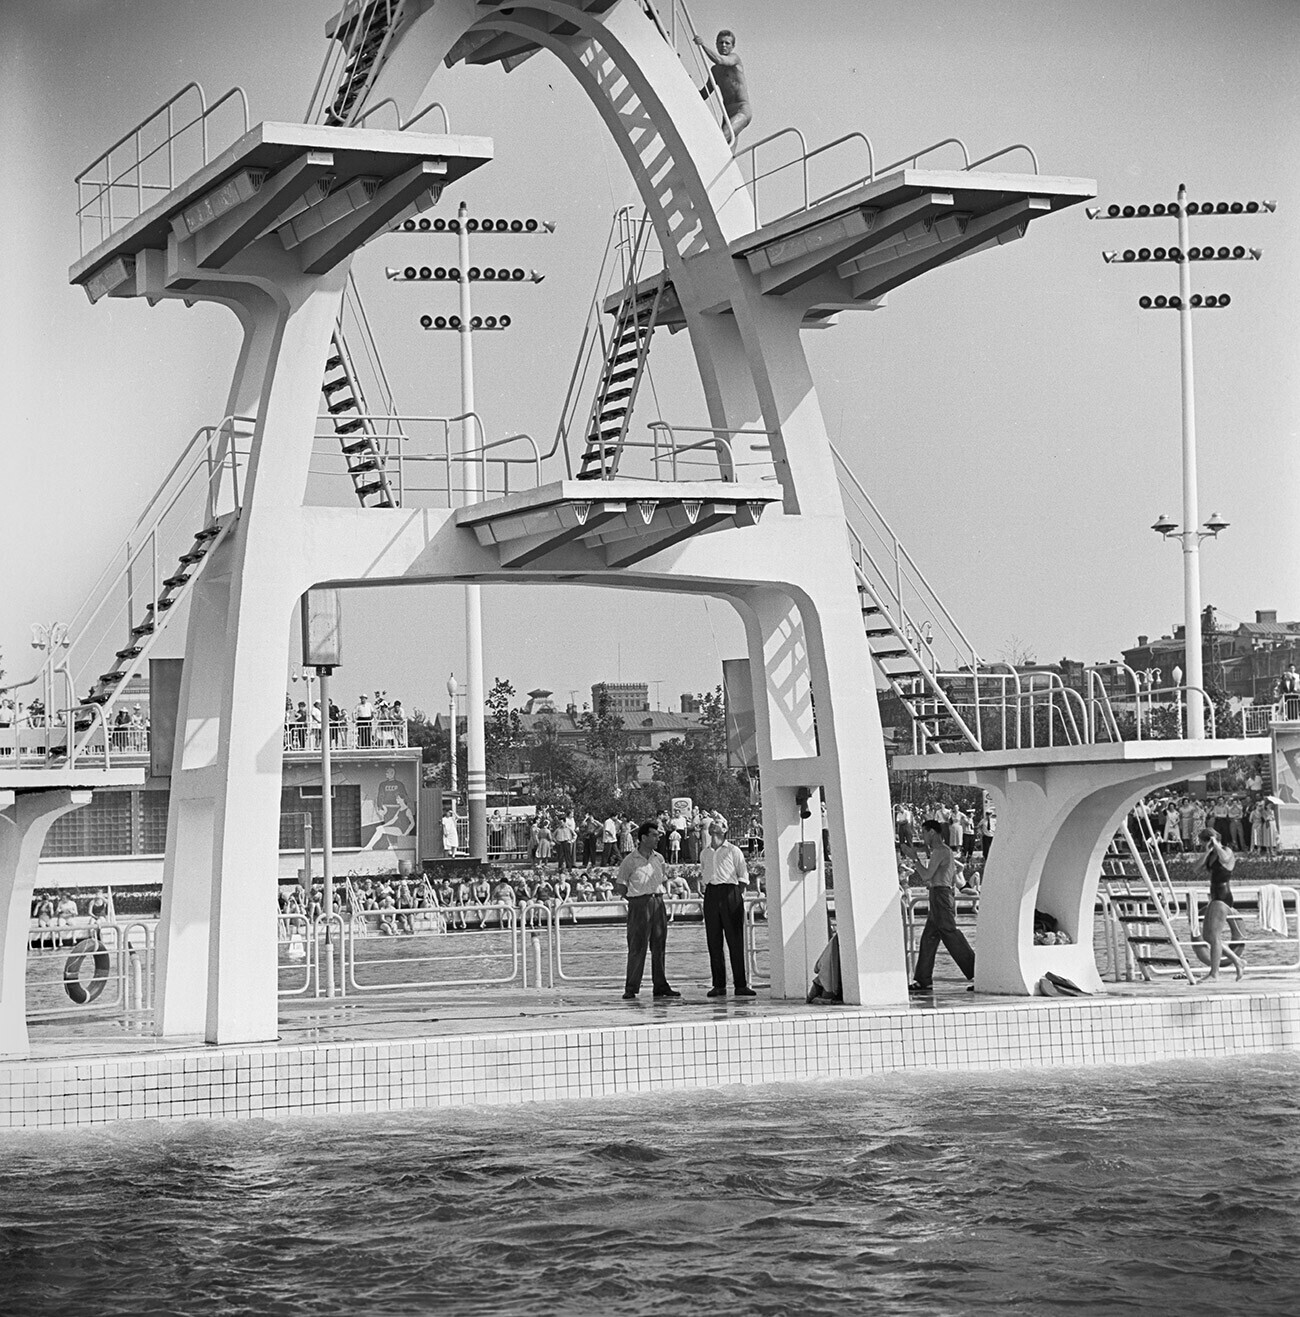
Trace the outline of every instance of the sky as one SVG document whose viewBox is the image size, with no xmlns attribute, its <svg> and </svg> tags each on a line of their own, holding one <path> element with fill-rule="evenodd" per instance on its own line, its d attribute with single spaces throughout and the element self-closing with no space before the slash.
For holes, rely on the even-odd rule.
<svg viewBox="0 0 1300 1317">
<path fill-rule="evenodd" d="M 1277 200 L 1276 215 L 1207 222 L 1202 240 L 1262 247 L 1262 262 L 1197 267 L 1199 288 L 1232 293 L 1232 308 L 1195 317 L 1201 516 L 1219 513 L 1231 527 L 1202 550 L 1203 597 L 1228 625 L 1267 608 L 1300 620 L 1300 377 L 1300 4 L 1282 0 L 806 0 L 792 26 L 788 0 L 693 0 L 698 29 L 735 28 L 755 107 L 750 142 L 794 124 L 812 145 L 861 129 L 884 160 L 956 135 L 977 155 L 1027 141 L 1047 174 L 1096 179 L 1101 203 L 1171 201 L 1181 180 L 1196 198 Z M 1176 291 L 1175 266 L 1107 267 L 1102 249 L 1175 242 L 1172 222 L 1089 223 L 1082 206 L 1034 222 L 1025 239 L 943 269 L 890 294 L 886 310 L 850 314 L 805 338 L 829 433 L 982 655 L 1101 660 L 1182 620 L 1180 553 L 1148 529 L 1159 513 L 1180 514 L 1180 395 L 1177 317 L 1139 311 L 1138 294 Z M 191 78 L 214 98 L 235 82 L 246 88 L 254 119 L 302 120 L 324 51 L 329 0 L 4 0 L 0 5 L 0 191 L 6 475 L 0 486 L 0 653 L 12 680 L 36 670 L 28 628 L 71 616 L 191 433 L 220 417 L 238 342 L 233 316 L 220 308 L 106 299 L 94 307 L 66 279 L 77 252 L 75 173 Z M 496 159 L 444 196 L 439 214 L 466 199 L 472 212 L 552 218 L 553 237 L 501 241 L 504 260 L 546 272 L 546 282 L 478 291 L 483 313 L 509 311 L 512 329 L 476 340 L 477 402 L 491 437 L 525 430 L 550 447 L 614 208 L 636 200 L 630 180 L 592 105 L 545 53 L 507 75 L 498 67 L 437 69 L 428 94 L 447 105 L 453 131 L 492 137 Z M 726 604 L 659 595 L 649 607 L 616 590 L 502 586 L 483 590 L 485 675 L 584 699 L 595 680 L 645 680 L 662 708 L 720 681 L 720 659 L 744 654 L 742 629 Z M 349 591 L 344 612 L 344 691 L 381 688 L 431 713 L 444 706 L 447 674 L 464 675 L 463 604 L 455 586 Z M 376 240 L 355 263 L 403 411 L 448 414 L 459 409 L 455 335 L 422 334 L 418 314 L 453 311 L 447 294 L 383 281 L 384 265 L 452 261 L 434 238 Z M 660 414 L 682 425 L 706 420 L 684 336 L 657 336 L 651 362 Z M 854 160 L 827 156 L 822 187 L 849 180 Z M 181 653 L 179 629 L 155 653 Z"/>
</svg>

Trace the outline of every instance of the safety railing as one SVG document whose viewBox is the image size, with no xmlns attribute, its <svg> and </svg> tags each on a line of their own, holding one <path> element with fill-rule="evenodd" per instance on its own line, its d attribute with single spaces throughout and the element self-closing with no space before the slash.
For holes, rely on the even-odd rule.
<svg viewBox="0 0 1300 1317">
<path fill-rule="evenodd" d="M 523 432 L 487 441 L 481 419 L 475 411 L 449 416 L 417 414 L 363 413 L 348 411 L 348 419 L 360 419 L 385 432 L 385 467 L 399 506 L 462 506 L 488 496 L 502 495 L 541 485 L 543 455 L 533 437 Z M 324 446 L 313 455 L 312 475 L 347 478 L 345 468 L 339 464 L 338 438 L 328 413 L 319 414 L 315 439 Z M 470 428 L 478 442 L 453 449 L 452 427 Z M 507 456 L 498 452 L 512 443 L 527 446 L 523 456 Z"/>
<path fill-rule="evenodd" d="M 358 936 L 354 923 L 349 923 L 342 947 L 346 991 L 359 994 L 440 988 L 511 984 L 525 975 L 521 926 L 515 908 L 502 904 L 493 906 L 427 906 L 362 912 L 367 921 L 375 917 L 382 942 Z M 441 935 L 461 914 L 467 919 L 466 932 L 450 939 Z M 469 931 L 468 920 L 486 910 L 496 917 L 496 927 L 488 923 Z M 416 921 L 422 918 L 430 921 L 424 930 L 417 931 Z M 435 973 L 435 968 L 450 969 L 450 973 Z M 444 921 L 441 930 L 434 925 L 437 920 Z"/>
<path fill-rule="evenodd" d="M 80 255 L 108 240 L 112 235 L 141 214 L 249 130 L 249 108 L 244 89 L 234 86 L 209 106 L 199 83 L 189 82 L 76 175 Z M 221 138 L 219 147 L 211 142 L 211 120 L 219 109 L 237 101 L 242 114 L 239 131 Z"/>
<path fill-rule="evenodd" d="M 153 1008 L 156 936 L 156 920 L 99 920 L 83 916 L 63 919 L 56 916 L 48 923 L 35 918 L 30 927 L 27 956 L 28 1016 L 29 1020 L 110 1015 L 128 1023 L 143 1023 Z"/>
<path fill-rule="evenodd" d="M 330 722 L 330 745 L 332 750 L 347 751 L 407 748 L 408 725 L 403 719 L 377 719 L 369 721 L 350 719 Z M 283 749 L 287 752 L 319 751 L 322 747 L 321 727 L 318 723 L 306 724 L 295 720 L 286 723 L 283 735 Z"/>
<path fill-rule="evenodd" d="M 553 907 L 551 927 L 555 978 L 562 984 L 612 984 L 624 981 L 625 966 L 610 954 L 609 947 L 579 946 L 595 924 L 626 923 L 627 905 L 623 899 L 605 900 L 560 902 Z M 767 986 L 769 981 L 760 974 L 760 952 L 757 926 L 766 924 L 766 898 L 762 893 L 746 892 L 744 898 L 744 942 L 750 986 Z M 664 904 L 670 921 L 702 920 L 704 899 L 699 894 L 686 897 L 665 897 Z"/>
<path fill-rule="evenodd" d="M 651 440 L 647 442 L 624 441 L 623 450 L 646 450 L 650 453 L 653 477 L 656 481 L 717 480 L 727 483 L 774 482 L 778 478 L 772 457 L 746 460 L 737 458 L 734 440 L 739 437 L 759 438 L 767 442 L 751 446 L 750 452 L 770 452 L 772 432 L 762 428 L 722 428 L 676 425 L 663 421 L 655 421 L 648 424 Z M 683 442 L 678 439 L 678 434 L 705 435 L 705 439 Z"/>
<path fill-rule="evenodd" d="M 1247 972 L 1253 977 L 1260 975 L 1290 975 L 1300 971 L 1300 891 L 1293 885 L 1273 884 L 1276 889 L 1280 916 L 1286 927 L 1286 933 L 1253 933 L 1246 942 L 1247 956 Z M 1203 919 L 1210 899 L 1206 890 L 1189 890 L 1184 893 L 1192 943 L 1203 947 Z M 1257 953 L 1265 947 L 1282 954 L 1276 961 L 1261 961 Z M 1262 904 L 1265 899 L 1262 886 L 1256 900 Z M 1257 912 L 1256 923 L 1262 925 L 1263 909 Z"/>
<path fill-rule="evenodd" d="M 449 115 L 445 107 L 439 102 L 435 101 L 419 110 L 408 119 L 403 120 L 398 104 L 392 97 L 386 97 L 371 106 L 354 121 L 353 127 L 364 127 L 371 116 L 381 109 L 388 107 L 393 109 L 398 131 L 408 131 L 429 114 L 437 109 L 442 116 L 444 135 L 450 135 Z"/>
<path fill-rule="evenodd" d="M 1248 706 L 1242 710 L 1243 734 L 1247 736 L 1267 735 L 1273 723 L 1300 721 L 1300 694 L 1287 692 L 1272 704 Z"/>
<path fill-rule="evenodd" d="M 166 581 L 185 566 L 178 560 L 193 547 L 196 534 L 207 527 L 217 531 L 208 541 L 208 555 L 231 524 L 241 504 L 248 449 L 240 443 L 252 436 L 252 417 L 226 417 L 218 425 L 199 428 L 71 620 L 67 662 L 72 686 L 77 690 L 92 687 L 117 647 L 131 640 L 134 627 L 149 622 L 153 630 L 140 641 L 139 653 L 122 667 L 118 690 L 147 660 L 148 649 L 166 624 L 171 608 L 157 605 L 168 588 Z M 192 566 L 187 574 L 191 579 L 196 572 Z M 179 594 L 169 596 L 174 606 Z"/>
<path fill-rule="evenodd" d="M 1015 152 L 1027 153 L 1034 175 L 1039 174 L 1039 163 L 1035 152 L 1025 143 L 1014 143 L 972 161 L 965 141 L 956 137 L 947 137 L 881 166 L 875 165 L 875 149 L 869 137 L 861 132 L 851 132 L 809 150 L 803 132 L 789 125 L 745 147 L 739 158 L 747 164 L 745 186 L 750 190 L 758 224 L 769 223 L 806 211 L 822 203 L 907 167 L 916 168 L 924 158 L 949 147 L 956 147 L 961 157 L 960 172 L 970 172 Z M 809 163 L 853 142 L 866 148 L 867 171 L 827 191 L 811 195 Z M 759 184 L 765 180 L 774 180 L 790 171 L 795 171 L 794 193 L 797 203 L 765 220 L 761 212 Z M 794 139 L 800 149 L 793 158 L 765 169 L 759 170 L 758 150 L 787 139 Z"/>
</svg>

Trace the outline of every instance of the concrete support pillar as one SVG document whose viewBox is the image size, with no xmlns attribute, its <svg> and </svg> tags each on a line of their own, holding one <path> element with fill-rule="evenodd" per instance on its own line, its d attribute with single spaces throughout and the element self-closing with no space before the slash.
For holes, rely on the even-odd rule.
<svg viewBox="0 0 1300 1317">
<path fill-rule="evenodd" d="M 1203 742 L 1143 743 L 1058 748 L 1054 751 L 993 753 L 1004 763 L 965 771 L 933 772 L 936 780 L 987 789 L 998 798 L 998 828 L 983 875 L 976 931 L 976 989 L 981 992 L 1031 996 L 1039 979 L 1050 969 L 1090 991 L 1102 991 L 1093 944 L 1094 914 L 1103 856 L 1128 811 L 1140 798 L 1161 787 L 1224 766 L 1227 756 L 1215 759 L 1204 754 L 1215 743 Z M 1072 940 L 1070 945 L 1035 946 L 1033 920 L 1036 909 L 1051 915 Z M 1199 748 L 1201 759 L 1186 755 L 1189 748 Z M 1142 758 L 1124 758 L 1126 751 L 1142 752 Z M 1178 758 L 1155 758 L 1161 752 Z"/>
<path fill-rule="evenodd" d="M 763 801 L 773 996 L 790 999 L 803 998 L 811 981 L 814 962 L 827 941 L 824 863 L 818 798 L 812 797 L 810 819 L 801 819 L 796 795 L 799 787 L 820 788 L 826 800 L 832 848 L 835 904 L 845 1001 L 857 1004 L 905 1001 L 906 983 L 896 866 L 889 823 L 889 800 L 873 690 L 861 691 L 850 674 L 865 670 L 863 655 L 854 652 L 866 644 L 856 612 L 830 595 L 817 601 L 773 587 L 755 587 L 736 599 L 745 623 L 754 695 Z M 797 863 L 800 841 L 816 842 L 816 868 L 803 873 Z"/>
<path fill-rule="evenodd" d="M 17 1058 L 27 1057 L 29 1048 L 26 1018 L 26 968 L 31 912 L 38 862 L 50 826 L 58 817 L 90 802 L 91 790 L 57 789 L 53 790 L 14 792 L 12 803 L 0 810 L 0 1057 Z"/>
</svg>

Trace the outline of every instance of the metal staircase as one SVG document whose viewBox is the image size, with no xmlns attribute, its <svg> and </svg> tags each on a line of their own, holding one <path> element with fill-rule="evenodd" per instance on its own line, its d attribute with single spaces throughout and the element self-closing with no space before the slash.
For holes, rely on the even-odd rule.
<svg viewBox="0 0 1300 1317">
<path fill-rule="evenodd" d="M 252 418 L 232 417 L 197 431 L 69 624 L 69 650 L 60 668 L 67 680 L 72 730 L 69 751 L 74 758 L 94 734 L 98 725 L 89 708 L 98 705 L 107 724 L 115 700 L 129 681 L 143 669 L 152 648 L 194 588 L 220 544 L 238 521 L 246 452 L 239 444 L 252 436 Z M 91 677 L 113 645 L 119 645 L 108 668 Z M 78 701 L 75 691 L 89 687 L 85 698 Z"/>
<path fill-rule="evenodd" d="M 864 626 L 875 667 L 904 706 L 912 721 L 918 754 L 981 749 L 979 689 L 982 674 L 979 656 L 838 451 L 832 447 L 845 504 L 849 545 L 857 579 Z M 1000 674 L 987 674 L 984 679 L 991 683 L 1007 680 Z"/>
<path fill-rule="evenodd" d="M 334 332 L 322 382 L 323 403 L 338 437 L 349 477 L 361 506 L 391 508 L 397 506 L 397 500 L 388 480 L 381 438 L 367 407 L 354 364 L 340 325 Z"/>
<path fill-rule="evenodd" d="M 1163 975 L 1182 976 L 1193 985 L 1198 979 L 1188 952 L 1191 942 L 1180 935 L 1177 925 L 1178 901 L 1150 824 L 1138 816 L 1139 837 L 1135 839 L 1126 821 L 1116 833 L 1102 861 L 1100 888 L 1110 908 L 1111 918 L 1122 931 L 1133 964 L 1146 982 Z"/>
<path fill-rule="evenodd" d="M 406 0 L 350 0 L 328 25 L 325 32 L 332 40 L 316 84 L 307 121 L 342 127 L 355 122 L 406 18 Z"/>
<path fill-rule="evenodd" d="M 647 367 L 650 344 L 667 281 L 665 272 L 648 288 L 637 289 L 647 250 L 648 221 L 642 221 L 635 236 L 628 273 L 614 316 L 614 325 L 607 338 L 602 325 L 598 326 L 604 364 L 596 389 L 586 431 L 586 445 L 575 477 L 580 480 L 610 479 L 616 476 L 639 387 Z"/>
</svg>

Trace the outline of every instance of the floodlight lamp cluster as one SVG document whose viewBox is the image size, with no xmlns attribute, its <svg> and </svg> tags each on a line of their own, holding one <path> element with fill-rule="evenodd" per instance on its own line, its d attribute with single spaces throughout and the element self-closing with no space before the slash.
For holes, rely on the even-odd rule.
<svg viewBox="0 0 1300 1317">
<path fill-rule="evenodd" d="M 386 278 L 393 281 L 439 281 L 460 282 L 460 271 L 458 267 L 407 266 L 403 267 L 386 267 Z M 479 281 L 515 282 L 527 280 L 538 284 L 546 276 L 534 269 L 529 271 L 521 267 L 508 268 L 478 267 L 469 267 L 465 275 L 470 282 Z"/>
<path fill-rule="evenodd" d="M 1195 533 L 1198 539 L 1215 538 L 1230 525 L 1217 513 L 1213 513 Z M 1161 535 L 1162 539 L 1181 538 L 1180 527 L 1163 512 L 1152 525 L 1151 529 Z"/>
<path fill-rule="evenodd" d="M 1203 295 L 1198 293 L 1190 295 L 1187 305 L 1192 309 L 1225 309 L 1231 304 L 1231 297 L 1228 293 Z M 1164 309 L 1181 310 L 1183 306 L 1182 298 L 1177 295 L 1167 297 L 1163 295 L 1150 296 L 1144 295 L 1138 298 L 1139 307 L 1144 310 L 1155 309 Z"/>
<path fill-rule="evenodd" d="M 541 234 L 555 232 L 555 222 L 535 218 L 511 219 L 471 218 L 465 220 L 464 226 L 466 233 Z M 422 217 L 418 219 L 409 218 L 394 228 L 394 232 L 414 233 L 419 232 L 458 233 L 462 230 L 459 218 Z"/>
<path fill-rule="evenodd" d="M 1124 219 L 1158 217 L 1177 217 L 1183 209 L 1178 202 L 1129 205 L 1111 204 L 1106 207 L 1087 207 L 1087 214 L 1090 219 Z M 1276 200 L 1251 201 L 1187 202 L 1184 210 L 1188 216 L 1233 215 L 1270 213 L 1276 211 Z"/>
<path fill-rule="evenodd" d="M 432 316 L 425 314 L 418 319 L 422 329 L 437 331 L 460 331 L 464 324 L 459 316 Z M 473 331 L 488 330 L 505 330 L 512 324 L 511 316 L 503 314 L 499 316 L 489 315 L 485 317 L 475 316 L 470 318 L 468 328 Z"/>
<path fill-rule="evenodd" d="M 1190 261 L 1213 260 L 1261 260 L 1262 248 L 1247 248 L 1241 245 L 1216 247 L 1212 246 L 1189 247 L 1185 254 L 1177 247 L 1166 248 L 1162 247 L 1103 251 L 1101 256 L 1106 263 L 1125 262 L 1169 261 L 1179 263 L 1186 259 Z"/>
</svg>

